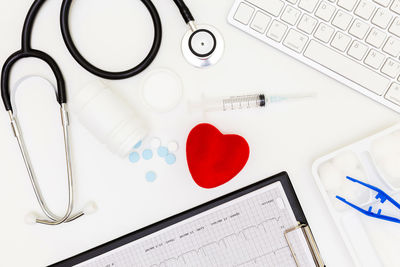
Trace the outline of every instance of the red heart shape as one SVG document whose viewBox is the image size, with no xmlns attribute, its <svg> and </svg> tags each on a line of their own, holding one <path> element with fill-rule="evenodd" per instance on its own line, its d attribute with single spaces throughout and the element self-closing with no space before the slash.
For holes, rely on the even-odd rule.
<svg viewBox="0 0 400 267">
<path fill-rule="evenodd" d="M 186 147 L 186 153 L 189 170 L 196 184 L 204 188 L 213 188 L 221 185 L 227 182 L 236 176 L 243 168 L 248 161 L 250 149 L 246 140 L 242 136 L 232 134 L 224 135 L 213 125 L 203 123 L 198 125 L 191 130 L 188 137 Z"/>
</svg>

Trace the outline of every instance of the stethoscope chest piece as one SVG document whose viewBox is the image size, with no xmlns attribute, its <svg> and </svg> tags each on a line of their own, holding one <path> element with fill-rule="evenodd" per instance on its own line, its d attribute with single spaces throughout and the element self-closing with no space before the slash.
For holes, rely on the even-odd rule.
<svg viewBox="0 0 400 267">
<path fill-rule="evenodd" d="M 190 64 L 196 67 L 202 68 L 214 65 L 219 61 L 223 54 L 224 48 L 224 41 L 221 34 L 219 33 L 217 29 L 209 25 L 203 25 L 197 25 L 188 31 L 184 36 L 182 42 L 182 51 L 185 58 Z"/>
</svg>

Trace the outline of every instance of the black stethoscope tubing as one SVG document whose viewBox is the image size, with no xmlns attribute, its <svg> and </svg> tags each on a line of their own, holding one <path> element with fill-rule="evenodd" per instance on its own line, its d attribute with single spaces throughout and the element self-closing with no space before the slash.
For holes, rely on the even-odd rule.
<svg viewBox="0 0 400 267">
<path fill-rule="evenodd" d="M 59 104 L 66 103 L 66 97 L 65 82 L 61 71 L 54 59 L 50 56 L 44 52 L 38 50 L 32 49 L 31 44 L 31 40 L 32 30 L 35 18 L 40 9 L 45 1 L 46 0 L 36 0 L 32 5 L 26 17 L 23 28 L 22 37 L 22 45 L 21 49 L 14 53 L 8 58 L 4 64 L 2 69 L 1 84 L 1 93 L 4 104 L 7 111 L 12 111 L 13 109 L 11 102 L 9 86 L 10 74 L 11 70 L 15 63 L 24 58 L 36 58 L 41 60 L 47 63 L 50 67 L 55 76 L 57 83 L 57 87 L 58 91 L 57 96 L 57 100 Z"/>
<path fill-rule="evenodd" d="M 64 41 L 69 51 L 76 61 L 84 68 L 91 73 L 95 75 L 106 79 L 115 80 L 128 78 L 136 75 L 141 72 L 149 66 L 155 58 L 158 52 L 161 45 L 162 34 L 162 30 L 161 21 L 158 13 L 155 7 L 151 1 L 147 0 L 141 0 L 146 7 L 150 14 L 153 22 L 154 28 L 154 38 L 152 46 L 148 54 L 143 61 L 136 66 L 128 70 L 119 72 L 112 72 L 103 70 L 93 65 L 84 58 L 80 53 L 76 47 L 71 36 L 69 25 L 69 15 L 71 4 L 73 0 L 64 0 L 62 4 L 60 17 L 61 23 L 61 30 Z"/>
<path fill-rule="evenodd" d="M 10 73 L 15 63 L 24 58 L 37 58 L 47 63 L 50 67 L 55 76 L 57 83 L 57 100 L 60 105 L 67 102 L 67 98 L 64 78 L 60 69 L 54 59 L 44 52 L 37 50 L 31 48 L 31 38 L 34 21 L 40 9 L 47 0 L 35 0 L 30 9 L 26 17 L 23 28 L 21 45 L 21 49 L 11 55 L 6 61 L 3 66 L 1 76 L 1 94 L 6 111 L 13 111 L 10 95 Z M 113 80 L 129 78 L 141 72 L 149 66 L 155 58 L 160 48 L 162 36 L 162 30 L 161 21 L 158 12 L 151 0 L 141 0 L 149 12 L 153 21 L 154 31 L 154 38 L 152 46 L 148 54 L 143 61 L 136 66 L 128 70 L 119 72 L 112 72 L 103 70 L 93 65 L 82 56 L 74 44 L 69 29 L 69 12 L 73 0 L 63 0 L 60 15 L 60 19 L 62 35 L 66 46 L 73 57 L 81 66 L 94 75 L 107 79 Z M 182 16 L 186 23 L 194 20 L 193 16 L 188 8 L 182 0 L 173 0 L 179 9 Z"/>
</svg>

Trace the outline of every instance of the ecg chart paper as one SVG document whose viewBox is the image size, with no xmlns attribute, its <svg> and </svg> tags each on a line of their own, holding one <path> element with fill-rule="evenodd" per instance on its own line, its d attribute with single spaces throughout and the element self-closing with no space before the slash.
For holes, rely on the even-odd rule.
<svg viewBox="0 0 400 267">
<path fill-rule="evenodd" d="M 119 267 L 123 266 L 154 267 L 189 266 L 262 266 L 297 267 L 283 232 L 298 225 L 280 181 L 267 186 L 201 213 L 149 235 L 75 266 L 84 267 Z M 311 253 L 308 248 L 305 238 L 300 232 L 291 236 L 290 242 L 295 252 L 300 266 L 315 266 Z"/>
</svg>

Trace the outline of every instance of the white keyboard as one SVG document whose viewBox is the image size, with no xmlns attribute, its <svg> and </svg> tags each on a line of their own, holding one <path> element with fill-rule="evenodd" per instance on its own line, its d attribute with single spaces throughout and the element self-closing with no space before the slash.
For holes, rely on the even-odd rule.
<svg viewBox="0 0 400 267">
<path fill-rule="evenodd" d="M 270 0 L 236 0 L 227 19 L 232 25 L 326 74 L 371 98 L 400 113 L 400 0 Z"/>
</svg>

